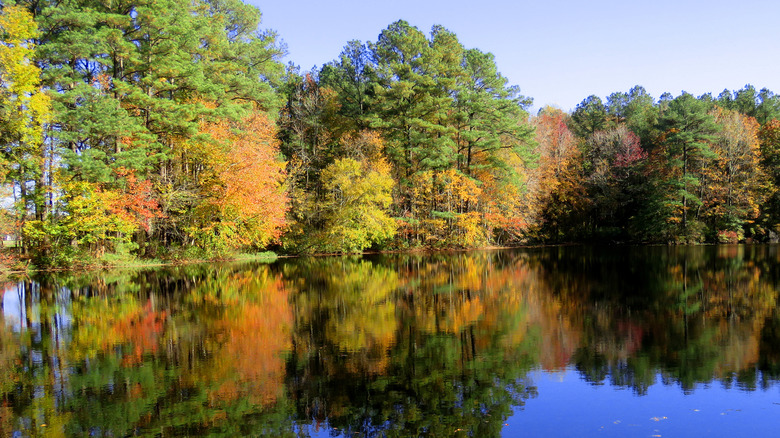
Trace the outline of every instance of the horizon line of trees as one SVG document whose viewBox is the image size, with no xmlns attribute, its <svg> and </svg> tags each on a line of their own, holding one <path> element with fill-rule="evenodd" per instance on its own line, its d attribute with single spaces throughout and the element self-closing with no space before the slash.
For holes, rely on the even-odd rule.
<svg viewBox="0 0 780 438">
<path fill-rule="evenodd" d="M 664 94 L 656 101 L 640 86 L 606 97 L 588 96 L 571 114 L 547 106 L 533 117 L 527 112 L 533 102 L 499 73 L 492 54 L 462 46 L 456 35 L 438 24 L 427 35 L 403 20 L 388 25 L 374 42 L 349 41 L 337 59 L 310 73 L 280 62 L 285 52 L 273 32 L 259 30 L 261 12 L 239 0 L 118 0 L 22 1 L 0 5 L 0 177 L 14 203 L 3 219 L 4 229 L 20 234 L 22 255 L 40 265 L 67 265 L 81 261 L 130 256 L 153 258 L 222 257 L 238 251 L 274 250 L 288 253 L 357 252 L 367 249 L 470 247 L 537 242 L 593 241 L 682 243 L 776 239 L 780 218 L 778 157 L 780 98 L 767 89 L 725 90 L 716 97 Z"/>
</svg>

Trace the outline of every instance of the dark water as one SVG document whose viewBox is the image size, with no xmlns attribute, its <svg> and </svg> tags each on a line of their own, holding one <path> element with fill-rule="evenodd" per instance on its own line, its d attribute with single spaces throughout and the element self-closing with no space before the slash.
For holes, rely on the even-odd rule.
<svg viewBox="0 0 780 438">
<path fill-rule="evenodd" d="M 189 266 L 156 270 L 42 278 L 4 284 L 0 317 L 0 436 L 392 436 L 773 436 L 780 425 L 780 313 L 778 309 L 780 254 L 777 246 L 721 246 L 717 247 L 559 248 L 424 255 L 294 259 L 263 265 Z"/>
</svg>

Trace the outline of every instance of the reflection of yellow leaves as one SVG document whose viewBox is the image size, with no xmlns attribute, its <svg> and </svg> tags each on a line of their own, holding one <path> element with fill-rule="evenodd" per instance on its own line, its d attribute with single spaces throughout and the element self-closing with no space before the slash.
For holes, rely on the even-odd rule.
<svg viewBox="0 0 780 438">
<path fill-rule="evenodd" d="M 474 324 L 482 318 L 485 310 L 480 298 L 475 296 L 473 299 L 464 299 L 460 293 L 455 297 L 441 297 L 442 301 L 447 301 L 449 305 L 446 311 L 441 313 L 433 311 L 428 311 L 418 314 L 419 319 L 426 323 L 421 327 L 427 331 L 433 333 L 459 333 L 467 327 Z"/>
<path fill-rule="evenodd" d="M 295 306 L 298 310 L 297 317 L 304 318 L 325 312 L 331 316 L 325 328 L 324 336 L 341 351 L 349 354 L 350 359 L 345 366 L 352 372 L 371 373 L 379 373 L 385 370 L 388 362 L 387 351 L 394 341 L 398 325 L 395 296 L 392 294 L 398 289 L 398 273 L 384 266 L 375 265 L 367 261 L 353 261 L 347 258 L 339 259 L 322 259 L 315 269 L 317 276 L 306 279 L 318 286 L 310 292 L 296 295 Z M 302 290 L 308 290 L 308 284 L 296 282 L 293 286 Z M 296 339 L 300 345 L 305 345 L 310 341 L 306 336 Z M 300 325 L 309 325 L 306 320 L 295 322 Z"/>
<path fill-rule="evenodd" d="M 385 371 L 389 361 L 387 352 L 394 342 L 396 329 L 398 324 L 395 313 L 395 303 L 385 303 L 372 309 L 367 309 L 363 314 L 352 313 L 349 318 L 340 322 L 330 324 L 327 329 L 329 336 L 338 346 L 340 350 L 352 353 L 360 352 L 369 355 L 359 362 L 351 361 L 346 365 L 350 371 L 356 373 L 381 373 Z"/>
<path fill-rule="evenodd" d="M 6 323 L 3 319 L 3 314 L 0 310 L 0 394 L 4 394 L 8 391 L 12 389 L 19 377 L 17 370 L 16 363 L 20 354 L 20 343 L 10 327 Z M 2 419 L 2 411 L 0 411 L 0 419 Z M 0 430 L 3 430 L 1 426 Z"/>
</svg>

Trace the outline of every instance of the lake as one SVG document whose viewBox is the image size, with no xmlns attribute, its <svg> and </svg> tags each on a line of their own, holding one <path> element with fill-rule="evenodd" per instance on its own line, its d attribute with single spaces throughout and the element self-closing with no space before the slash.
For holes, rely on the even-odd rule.
<svg viewBox="0 0 780 438">
<path fill-rule="evenodd" d="M 37 277 L 2 285 L 0 316 L 0 436 L 272 436 L 276 437 L 543 436 L 769 436 L 780 426 L 780 353 L 780 252 L 777 245 L 679 247 L 564 247 L 444 253 L 281 259 L 271 264 L 233 263 Z"/>
</svg>

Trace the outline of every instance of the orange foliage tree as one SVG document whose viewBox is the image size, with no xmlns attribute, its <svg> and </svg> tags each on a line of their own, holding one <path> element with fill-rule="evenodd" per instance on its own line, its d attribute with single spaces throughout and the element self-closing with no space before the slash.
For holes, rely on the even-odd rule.
<svg viewBox="0 0 780 438">
<path fill-rule="evenodd" d="M 275 127 L 264 113 L 255 112 L 241 122 L 242 131 L 238 131 L 227 121 L 203 125 L 202 131 L 210 136 L 216 146 L 206 148 L 204 160 L 206 169 L 199 178 L 201 202 L 195 207 L 192 222 L 187 229 L 193 243 L 211 255 L 218 256 L 242 247 L 262 248 L 280 236 L 286 224 L 285 216 L 288 209 L 288 198 L 284 185 L 285 175 L 284 164 L 278 157 L 278 142 L 275 137 Z"/>
<path fill-rule="evenodd" d="M 582 156 L 574 135 L 567 126 L 568 116 L 559 109 L 547 107 L 532 121 L 536 129 L 537 153 L 539 157 L 538 167 L 532 171 L 529 180 L 529 195 L 528 203 L 531 233 L 539 238 L 547 238 L 554 241 L 567 237 L 563 234 L 576 229 L 576 225 L 570 221 L 585 208 L 585 201 L 582 168 Z"/>
</svg>

